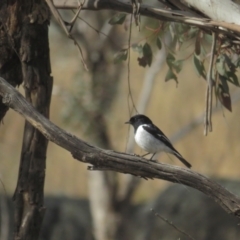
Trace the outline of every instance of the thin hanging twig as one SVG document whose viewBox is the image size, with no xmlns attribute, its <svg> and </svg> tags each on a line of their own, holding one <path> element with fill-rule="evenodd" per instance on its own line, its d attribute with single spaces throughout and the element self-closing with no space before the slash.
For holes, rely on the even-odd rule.
<svg viewBox="0 0 240 240">
<path fill-rule="evenodd" d="M 132 15 L 133 15 L 135 20 L 136 26 L 138 26 L 138 30 L 140 31 L 140 12 L 139 12 L 141 4 L 142 1 L 140 0 L 131 0 L 133 10 Z"/>
<path fill-rule="evenodd" d="M 189 239 L 194 240 L 195 240 L 194 238 L 189 235 L 189 234 L 184 231 L 180 229 L 175 225 L 172 223 L 174 222 L 172 222 L 167 219 L 163 217 L 153 209 L 149 209 L 154 213 L 155 216 L 159 218 L 166 223 L 175 229 L 175 230 L 189 238 Z"/>
<path fill-rule="evenodd" d="M 133 106 L 133 110 L 137 113 L 138 113 L 138 111 L 135 105 L 132 94 L 131 90 L 130 77 L 130 57 L 131 53 L 130 55 L 131 48 L 130 50 L 131 44 L 132 27 L 132 20 L 133 16 L 131 13 L 130 22 L 129 34 L 128 43 L 128 58 L 127 67 L 128 71 L 127 69 L 128 74 L 127 78 L 128 86 L 128 104 L 129 105 L 129 98 L 130 98 Z M 132 111 L 129 106 L 128 106 L 129 109 L 129 115 L 131 116 Z"/>
<path fill-rule="evenodd" d="M 207 136 L 208 132 L 211 132 L 212 130 L 212 103 L 213 85 L 212 77 L 213 73 L 213 65 L 216 43 L 216 33 L 214 32 L 212 32 L 212 38 L 213 36 L 212 43 L 210 59 L 209 68 L 207 76 L 207 81 L 206 100 L 206 111 L 204 123 L 204 135 Z"/>
</svg>

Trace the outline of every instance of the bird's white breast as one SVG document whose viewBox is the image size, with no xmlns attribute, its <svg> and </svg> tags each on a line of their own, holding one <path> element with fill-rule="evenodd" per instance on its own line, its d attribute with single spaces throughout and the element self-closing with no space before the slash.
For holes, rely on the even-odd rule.
<svg viewBox="0 0 240 240">
<path fill-rule="evenodd" d="M 135 140 L 138 145 L 146 151 L 152 153 L 160 152 L 162 151 L 167 152 L 171 152 L 171 151 L 167 146 L 157 139 L 151 134 L 146 131 L 142 126 L 144 126 L 145 125 L 140 125 L 137 129 L 136 133 L 135 134 Z"/>
</svg>

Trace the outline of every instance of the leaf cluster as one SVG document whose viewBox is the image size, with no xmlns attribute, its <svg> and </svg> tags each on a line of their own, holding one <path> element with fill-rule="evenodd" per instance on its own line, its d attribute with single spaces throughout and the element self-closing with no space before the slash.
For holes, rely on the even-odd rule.
<svg viewBox="0 0 240 240">
<path fill-rule="evenodd" d="M 163 33 L 166 31 L 170 31 L 173 41 L 171 49 L 168 49 L 168 54 L 166 58 L 166 62 L 168 66 L 168 70 L 164 81 L 175 80 L 178 84 L 178 75 L 181 71 L 186 60 L 191 57 L 194 66 L 199 76 L 206 80 L 206 78 L 210 55 L 210 45 L 212 41 L 211 33 L 202 30 L 196 27 L 180 23 L 162 23 L 161 28 L 158 28 L 153 31 L 151 42 L 147 37 L 145 43 L 133 43 L 129 48 L 125 48 L 116 53 L 114 57 L 114 63 L 118 63 L 127 60 L 129 50 L 131 49 L 139 54 L 138 61 L 139 66 L 146 67 L 151 66 L 154 54 L 153 54 L 158 48 L 159 50 L 164 46 Z M 240 65 L 240 59 L 239 55 L 240 51 L 240 46 L 230 44 L 225 36 L 218 36 L 217 41 L 217 47 L 214 56 L 213 74 L 211 75 L 216 100 L 222 102 L 220 103 L 230 111 L 232 111 L 231 100 L 229 89 L 229 83 L 239 87 L 239 80 L 237 75 L 237 71 Z M 177 53 L 185 42 L 193 43 L 194 47 L 192 54 L 184 59 L 177 59 Z M 123 24 L 126 18 L 126 14 L 119 13 L 109 20 L 109 24 Z"/>
<path fill-rule="evenodd" d="M 224 107 L 230 111 L 232 111 L 231 100 L 229 86 L 230 83 L 238 87 L 240 86 L 239 81 L 237 75 L 237 71 L 240 65 L 240 59 L 238 55 L 238 49 L 234 46 L 227 45 L 220 37 L 217 40 L 217 46 L 214 53 L 214 61 L 211 78 L 215 94 L 216 100 L 221 102 Z M 206 80 L 206 61 L 211 53 L 207 53 L 205 49 L 204 50 L 204 45 L 200 38 L 196 38 L 195 50 L 193 58 L 193 62 L 199 76 Z M 209 34 L 207 37 L 210 38 Z"/>
</svg>

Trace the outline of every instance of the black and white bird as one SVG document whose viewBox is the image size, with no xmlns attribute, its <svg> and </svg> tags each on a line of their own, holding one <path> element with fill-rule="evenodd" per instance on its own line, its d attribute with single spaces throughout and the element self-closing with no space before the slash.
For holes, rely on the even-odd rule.
<svg viewBox="0 0 240 240">
<path fill-rule="evenodd" d="M 191 164 L 185 160 L 182 156 L 173 146 L 170 141 L 158 127 L 154 125 L 150 119 L 146 116 L 141 114 L 139 114 L 130 118 L 130 120 L 125 124 L 131 124 L 134 128 L 134 130 L 135 140 L 138 145 L 148 153 L 142 156 L 145 156 L 151 153 L 153 153 L 153 154 L 150 160 L 152 160 L 153 156 L 157 153 L 162 152 L 166 152 L 172 154 L 178 158 L 183 164 L 189 168 L 191 168 Z"/>
</svg>

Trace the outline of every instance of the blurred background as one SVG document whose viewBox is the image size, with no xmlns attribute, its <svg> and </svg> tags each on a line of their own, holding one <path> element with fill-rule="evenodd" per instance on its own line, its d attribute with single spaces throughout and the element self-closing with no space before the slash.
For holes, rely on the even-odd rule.
<svg viewBox="0 0 240 240">
<path fill-rule="evenodd" d="M 100 13 L 92 12 L 85 13 L 81 12 L 81 17 L 102 33 L 96 31 L 82 20 L 78 20 L 74 33 L 84 51 L 84 56 L 90 71 L 85 71 L 81 63 L 79 54 L 72 41 L 68 39 L 58 25 L 53 20 L 50 26 L 49 31 L 52 71 L 54 82 L 50 118 L 53 123 L 84 140 L 98 146 L 123 152 L 127 150 L 131 140 L 132 129 L 123 123 L 130 119 L 132 111 L 132 104 L 129 93 L 128 73 L 129 75 L 131 94 L 135 105 L 139 106 L 143 88 L 151 71 L 152 66 L 142 67 L 138 65 L 138 54 L 131 49 L 130 68 L 129 74 L 127 60 L 114 65 L 114 54 L 128 45 L 129 15 L 123 25 L 109 25 L 108 20 L 114 15 L 107 10 Z M 240 94 L 238 89 L 234 86 L 230 86 L 230 90 L 235 99 L 232 103 L 232 113 L 222 107 L 213 113 L 213 131 L 207 137 L 203 135 L 203 116 L 205 108 L 206 81 L 197 75 L 191 55 L 194 51 L 194 40 L 189 40 L 178 49 L 175 45 L 176 59 L 185 59 L 182 70 L 178 75 L 178 84 L 173 80 L 165 82 L 168 67 L 166 63 L 160 64 L 156 75 L 152 81 L 152 88 L 143 113 L 150 117 L 157 126 L 171 139 L 175 139 L 174 146 L 192 165 L 193 170 L 215 179 L 226 179 L 223 184 L 230 186 L 233 182 L 237 184 L 240 177 L 240 151 L 239 142 L 240 130 L 239 126 L 240 103 L 237 99 Z M 47 202 L 53 205 L 61 199 L 68 199 L 73 207 L 77 198 L 90 199 L 93 186 L 89 178 L 99 173 L 94 172 L 89 174 L 87 170 L 87 165 L 73 159 L 70 153 L 50 142 L 48 149 L 45 188 L 45 196 L 52 196 Z M 16 186 L 21 148 L 21 139 L 23 132 L 24 121 L 22 117 L 10 109 L 1 125 L 0 146 L 0 155 L 1 159 L 0 172 L 1 186 L 0 191 L 2 195 L 12 196 Z M 131 196 L 131 203 L 141 207 L 142 212 L 147 211 L 149 215 L 149 208 L 144 210 L 145 202 L 150 206 L 159 197 L 161 193 L 166 194 L 169 188 L 175 194 L 179 191 L 181 198 L 176 195 L 176 199 L 185 199 L 184 195 L 197 196 L 190 202 L 195 202 L 199 198 L 197 191 L 184 187 L 175 189 L 176 185 L 160 180 L 137 180 L 138 182 Z M 151 29 L 159 27 L 159 22 L 142 17 L 141 32 L 133 25 L 131 43 L 145 43 L 154 44 L 151 38 Z M 153 65 L 157 60 L 159 52 L 164 55 L 171 43 L 166 31 L 161 33 L 162 39 L 167 39 L 161 50 L 153 46 Z M 117 179 L 119 183 L 119 197 L 125 186 L 135 181 L 127 176 L 118 174 Z M 166 154 L 161 154 L 157 161 L 181 166 L 179 160 Z M 177 133 L 193 123 L 198 123 L 181 137 L 176 137 Z M 189 218 L 193 213 L 185 206 L 181 206 L 179 212 L 189 213 L 185 218 Z M 121 239 L 155 239 L 146 234 L 142 237 L 126 237 Z M 136 145 L 132 151 L 137 154 L 145 154 Z M 92 239 L 94 230 L 89 230 L 89 237 L 75 239 Z M 204 236 L 199 233 L 197 239 L 215 239 Z M 72 15 L 68 12 L 63 15 L 68 19 Z M 133 212 L 132 217 L 138 218 L 138 214 Z M 236 239 L 240 235 L 236 234 L 230 239 Z M 219 232 L 216 239 L 222 239 Z M 152 213 L 150 219 L 156 219 Z M 201 228 L 199 222 L 194 225 Z M 157 239 L 177 239 L 176 238 L 162 238 Z M 67 235 L 65 239 L 72 239 Z M 210 204 L 206 202 L 205 207 Z M 21 86 L 19 90 L 23 92 Z M 214 98 L 214 108 L 216 103 Z"/>
</svg>

